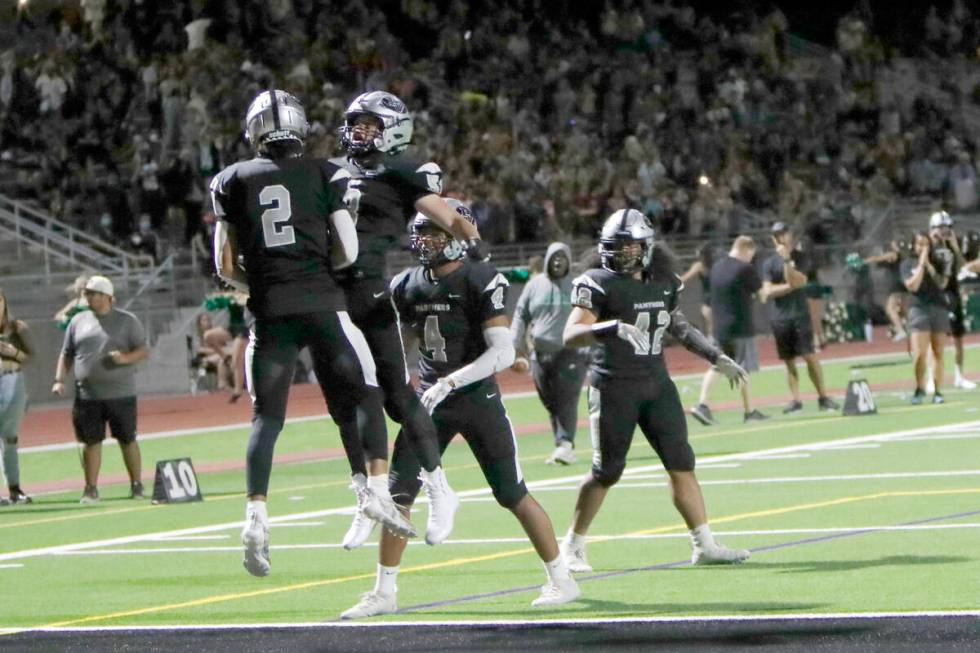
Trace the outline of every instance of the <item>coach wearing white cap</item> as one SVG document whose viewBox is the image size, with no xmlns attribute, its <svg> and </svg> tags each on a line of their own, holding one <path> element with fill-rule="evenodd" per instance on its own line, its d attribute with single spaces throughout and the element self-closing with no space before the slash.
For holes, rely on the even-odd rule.
<svg viewBox="0 0 980 653">
<path fill-rule="evenodd" d="M 52 392 L 61 396 L 65 393 L 64 378 L 70 370 L 75 376 L 75 391 L 72 417 L 76 438 L 84 445 L 83 460 L 85 487 L 81 503 L 95 503 L 99 497 L 97 485 L 102 455 L 102 447 L 107 423 L 112 436 L 119 442 L 131 484 L 130 498 L 143 498 L 143 488 L 140 480 L 141 458 L 136 438 L 137 409 L 135 383 L 135 364 L 147 357 L 149 352 L 143 327 L 134 314 L 116 308 L 112 281 L 103 276 L 91 276 L 85 285 L 84 294 L 90 309 L 76 314 L 68 324 L 61 354 L 58 361 Z"/>
</svg>

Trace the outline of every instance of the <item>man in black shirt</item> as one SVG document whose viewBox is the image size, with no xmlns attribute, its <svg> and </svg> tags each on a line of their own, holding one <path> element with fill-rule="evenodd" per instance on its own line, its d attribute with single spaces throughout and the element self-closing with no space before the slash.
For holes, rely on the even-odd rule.
<svg viewBox="0 0 980 653">
<path fill-rule="evenodd" d="M 247 572 L 260 577 L 270 573 L 268 523 L 266 501 L 275 443 L 284 423 L 288 394 L 299 350 L 309 345 L 323 395 L 338 426 L 358 492 L 359 509 L 404 536 L 414 536 L 414 530 L 388 496 L 386 474 L 382 487 L 368 487 L 363 443 L 380 434 L 365 434 L 358 424 L 357 413 L 369 398 L 368 387 L 376 384 L 375 367 L 364 337 L 347 316 L 344 293 L 332 276 L 333 268 L 348 265 L 357 257 L 357 243 L 352 221 L 335 185 L 341 170 L 327 161 L 303 154 L 308 125 L 303 107 L 295 97 L 279 89 L 260 93 L 249 107 L 246 117 L 246 136 L 257 152 L 256 158 L 235 163 L 214 176 L 211 187 L 216 223 L 214 248 L 216 268 L 226 281 L 249 295 L 247 307 L 255 319 L 246 355 L 248 386 L 253 399 L 253 420 L 247 455 L 247 492 L 246 523 L 242 534 Z"/>
<path fill-rule="evenodd" d="M 560 555 L 550 517 L 528 492 L 519 462 L 515 436 L 493 375 L 510 366 L 515 357 L 506 312 L 508 281 L 489 263 L 466 260 L 463 245 L 421 213 L 412 222 L 412 242 L 422 264 L 398 274 L 389 287 L 404 328 L 418 344 L 421 401 L 431 412 L 438 431 L 440 451 L 444 450 L 459 432 L 472 450 L 498 503 L 515 515 L 544 564 L 548 578 L 533 606 L 552 606 L 574 600 L 581 592 Z M 406 541 L 382 533 L 375 590 L 364 594 L 360 602 L 342 614 L 343 619 L 364 618 L 397 610 L 396 581 Z M 391 492 L 407 514 L 420 489 L 420 462 L 401 433 L 394 444 Z M 469 208 L 455 200 L 448 200 L 460 215 L 470 218 Z"/>
<path fill-rule="evenodd" d="M 588 270 L 573 281 L 572 308 L 562 338 L 567 347 L 593 346 L 589 376 L 588 403 L 594 452 L 592 468 L 581 484 L 571 527 L 560 547 L 571 572 L 592 572 L 585 553 L 585 537 L 609 490 L 619 480 L 625 468 L 627 453 L 638 426 L 661 460 L 669 478 L 673 502 L 690 530 L 693 564 L 724 564 L 741 562 L 750 555 L 747 550 L 728 549 L 715 541 L 708 524 L 702 492 L 694 471 L 695 457 L 688 440 L 687 426 L 678 391 L 667 370 L 663 354 L 663 336 L 669 332 L 687 349 L 714 364 L 734 383 L 744 382 L 748 374 L 690 324 L 678 307 L 683 285 L 664 254 L 654 249 L 654 232 L 648 218 L 634 209 L 616 211 L 607 218 L 600 233 L 601 268 Z"/>
<path fill-rule="evenodd" d="M 711 307 L 714 324 L 714 337 L 722 351 L 749 373 L 760 369 L 753 322 L 753 299 L 763 283 L 751 262 L 756 251 L 756 244 L 750 236 L 739 236 L 734 241 L 728 255 L 716 261 L 710 269 Z M 708 405 L 708 397 L 712 386 L 720 373 L 717 367 L 712 366 L 703 379 L 699 403 L 691 409 L 691 415 L 704 425 L 711 425 L 716 423 Z M 768 416 L 751 408 L 749 396 L 749 383 L 740 384 L 744 421 L 763 420 Z"/>
<path fill-rule="evenodd" d="M 413 133 L 413 118 L 404 104 L 395 96 L 380 90 L 359 95 L 347 108 L 340 138 L 348 156 L 335 160 L 349 175 L 344 201 L 355 221 L 361 253 L 357 261 L 339 276 L 351 313 L 351 319 L 364 333 L 377 366 L 378 381 L 383 391 L 384 406 L 390 417 L 400 425 L 422 466 L 423 488 L 430 502 L 426 541 L 436 545 L 450 534 L 459 501 L 447 483 L 441 464 L 435 426 L 411 387 L 397 320 L 385 277 L 385 254 L 397 245 L 409 221 L 419 211 L 465 245 L 470 258 L 488 258 L 475 226 L 458 215 L 442 198 L 443 174 L 438 164 L 421 158 L 408 149 Z M 388 448 L 365 447 L 370 466 L 387 464 Z M 344 543 L 350 549 L 365 541 L 373 524 L 362 520 L 363 528 Z M 384 419 L 369 421 L 371 430 L 385 430 Z"/>
<path fill-rule="evenodd" d="M 821 365 L 814 352 L 811 319 L 804 289 L 808 278 L 797 269 L 802 259 L 794 249 L 794 235 L 784 222 L 775 222 L 771 230 L 772 238 L 776 251 L 763 265 L 762 301 L 772 300 L 772 327 L 778 355 L 786 366 L 788 383 L 793 399 L 784 409 L 784 414 L 802 410 L 803 406 L 800 396 L 798 375 L 795 361 L 797 357 L 802 357 L 806 364 L 810 378 L 818 394 L 818 406 L 820 410 L 838 410 L 838 404 L 825 394 Z"/>
</svg>

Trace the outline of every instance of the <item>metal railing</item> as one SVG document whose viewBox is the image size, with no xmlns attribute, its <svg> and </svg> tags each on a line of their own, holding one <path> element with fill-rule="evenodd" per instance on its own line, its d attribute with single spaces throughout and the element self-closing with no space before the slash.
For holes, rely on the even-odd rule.
<svg viewBox="0 0 980 653">
<path fill-rule="evenodd" d="M 25 245 L 40 248 L 44 261 L 45 280 L 50 280 L 53 261 L 84 269 L 128 277 L 131 271 L 153 267 L 152 257 L 129 252 L 27 205 L 0 194 L 0 231 L 14 237 L 18 259 L 22 257 L 22 249 Z"/>
</svg>

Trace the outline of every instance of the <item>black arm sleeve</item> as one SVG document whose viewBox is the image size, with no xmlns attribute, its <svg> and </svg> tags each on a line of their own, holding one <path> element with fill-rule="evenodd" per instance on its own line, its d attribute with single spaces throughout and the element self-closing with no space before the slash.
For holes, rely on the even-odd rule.
<svg viewBox="0 0 980 653">
<path fill-rule="evenodd" d="M 674 337 L 689 351 L 696 354 L 714 365 L 722 352 L 710 342 L 704 334 L 687 320 L 681 310 L 677 309 L 671 315 L 671 323 L 667 331 Z"/>
</svg>

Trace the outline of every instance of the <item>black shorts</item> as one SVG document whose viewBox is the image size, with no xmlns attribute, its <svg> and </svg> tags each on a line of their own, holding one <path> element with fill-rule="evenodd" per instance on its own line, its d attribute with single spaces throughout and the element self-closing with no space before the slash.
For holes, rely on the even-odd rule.
<svg viewBox="0 0 980 653">
<path fill-rule="evenodd" d="M 962 300 L 958 293 L 949 293 L 949 333 L 955 337 L 961 337 L 966 334 L 965 317 L 965 313 Z"/>
<path fill-rule="evenodd" d="M 497 501 L 508 509 L 513 507 L 528 493 L 519 462 L 515 435 L 500 396 L 500 392 L 495 382 L 486 380 L 453 392 L 437 406 L 432 416 L 437 429 L 440 453 L 444 452 L 457 433 L 463 436 L 475 457 Z M 411 505 L 421 486 L 419 479 L 420 465 L 407 439 L 400 436 L 396 439 L 390 471 L 390 490 L 395 502 L 401 505 Z"/>
<path fill-rule="evenodd" d="M 620 379 L 598 378 L 588 388 L 588 402 L 593 451 L 592 476 L 607 485 L 615 483 L 622 473 L 637 425 L 660 458 L 665 468 L 670 471 L 693 471 L 695 463 L 694 453 L 688 441 L 687 422 L 677 389 L 673 381 L 664 374 L 654 378 L 640 379 Z"/>
<path fill-rule="evenodd" d="M 99 400 L 87 400 L 76 397 L 72 408 L 72 418 L 76 439 L 85 444 L 98 444 L 105 439 L 106 424 L 108 423 L 111 434 L 120 444 L 128 444 L 136 440 L 137 413 L 137 403 L 136 396 L 130 397 Z"/>
<path fill-rule="evenodd" d="M 814 353 L 812 327 L 809 321 L 799 320 L 789 322 L 772 322 L 772 328 L 776 344 L 778 359 L 785 361 Z"/>
</svg>

